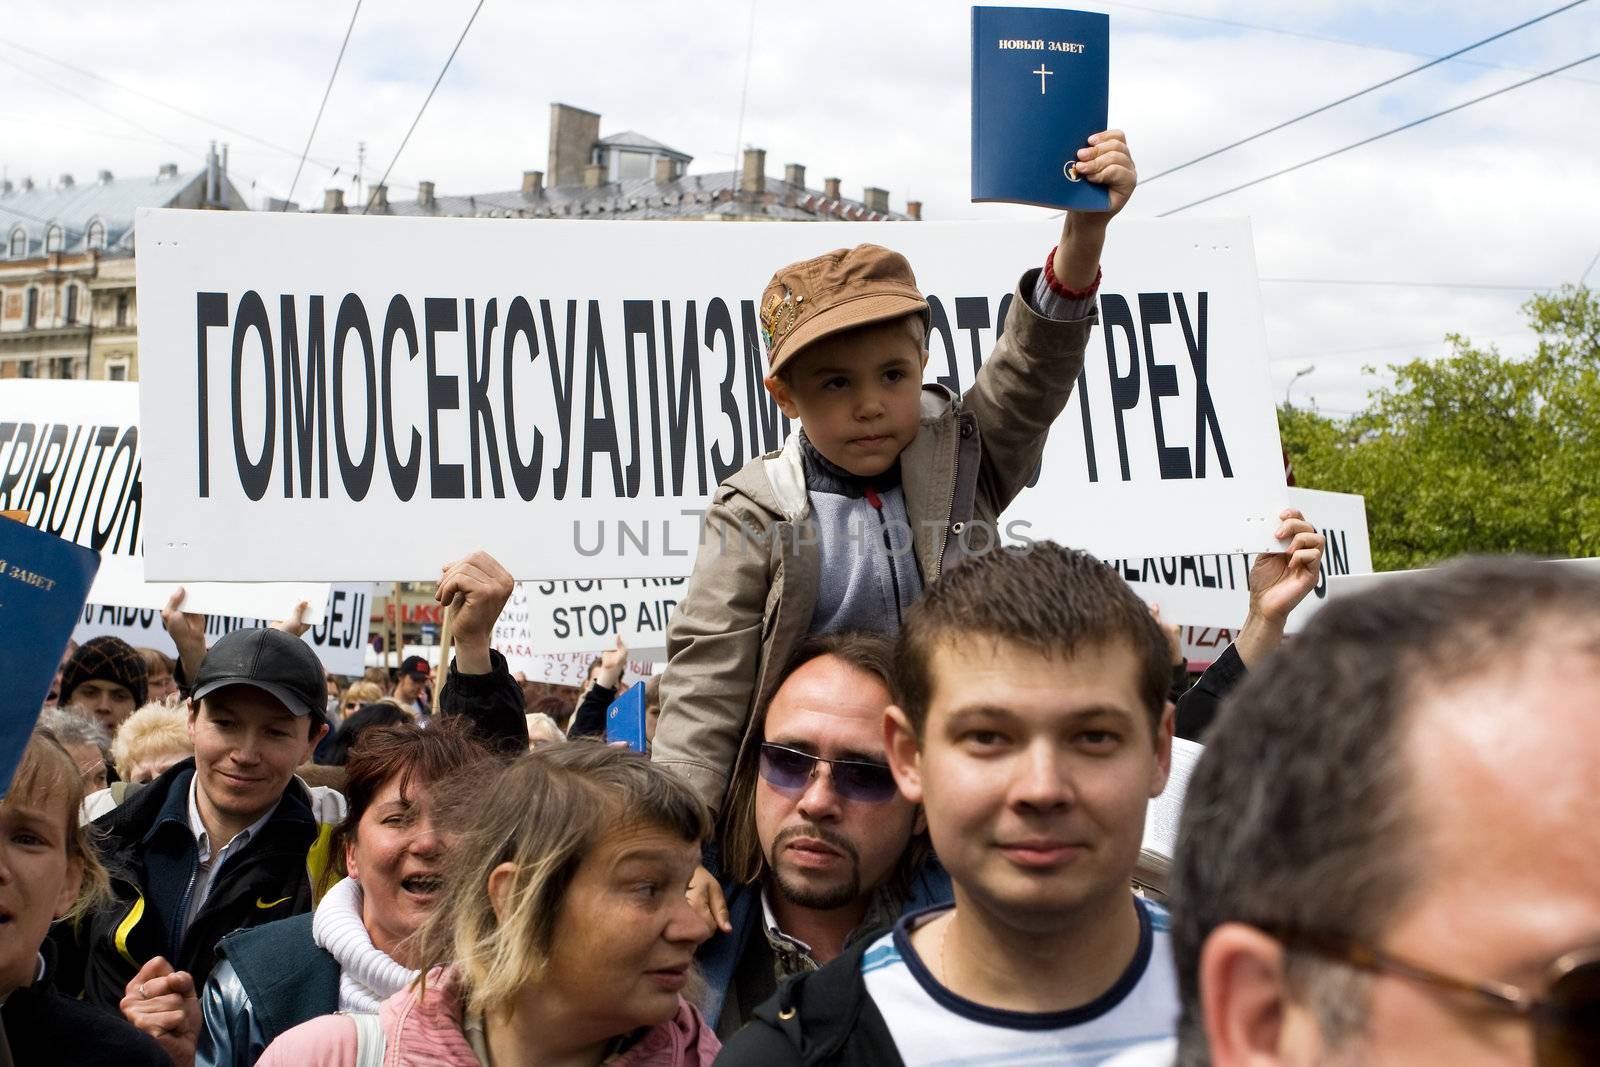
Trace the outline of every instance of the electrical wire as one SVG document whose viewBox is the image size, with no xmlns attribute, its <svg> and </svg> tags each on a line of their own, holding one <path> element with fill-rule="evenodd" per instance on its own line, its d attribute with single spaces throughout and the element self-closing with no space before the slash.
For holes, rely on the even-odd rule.
<svg viewBox="0 0 1600 1067">
<path fill-rule="evenodd" d="M 1600 261 L 1600 250 L 1596 254 L 1591 260 L 1579 278 L 1578 284 L 1581 286 L 1585 284 L 1589 275 Z"/>
<path fill-rule="evenodd" d="M 72 88 L 55 81 L 10 58 L 0 56 L 0 62 L 5 64 L 31 77 L 54 90 L 77 99 L 101 112 L 147 134 L 151 137 L 169 146 L 188 154 L 194 151 L 193 147 L 176 142 L 154 130 L 125 115 L 120 114 Z"/>
<path fill-rule="evenodd" d="M 1201 162 L 1213 159 L 1227 152 L 1409 77 L 1588 2 L 1588 0 L 1573 0 L 1564 5 L 1386 79 L 1218 148 L 1140 180 L 1144 185 Z"/>
<path fill-rule="evenodd" d="M 395 154 L 377 185 L 386 186 L 389 173 L 399 158 L 443 78 L 450 67 L 461 45 L 484 4 L 485 0 L 479 0 L 452 50 Z M 364 211 L 367 205 L 363 205 Z"/>
<path fill-rule="evenodd" d="M 343 39 L 304 149 L 301 154 L 294 177 L 288 192 L 284 198 L 282 210 L 287 211 L 296 187 L 339 69 L 355 23 L 361 7 L 362 0 L 356 0 L 355 8 Z"/>
<path fill-rule="evenodd" d="M 1427 53 L 1345 38 L 1180 11 L 1117 0 L 1097 0 L 1100 4 L 1169 17 L 1209 23 L 1361 49 L 1415 57 L 1429 57 Z M 1475 60 L 1463 60 L 1463 64 L 1489 69 L 1505 70 L 1523 74 L 1534 73 L 1526 68 Z M 1600 85 L 1600 81 L 1584 78 L 1567 78 L 1562 80 L 1579 82 L 1592 85 Z"/>
<path fill-rule="evenodd" d="M 1296 164 L 1160 213 L 1155 217 L 1167 217 L 1284 175 L 1415 127 L 1549 77 L 1600 57 L 1600 51 L 1472 99 Z"/>
<path fill-rule="evenodd" d="M 1522 285 L 1395 280 L 1259 277 L 1259 281 L 1265 283 L 1323 285 L 1343 285 L 1393 287 L 1413 287 L 1470 290 L 1483 290 L 1529 292 L 1546 291 L 1557 287 L 1549 285 Z"/>
<path fill-rule="evenodd" d="M 299 153 L 291 148 L 278 144 L 239 128 L 115 81 L 91 70 L 86 69 L 13 41 L 0 40 L 0 44 L 46 61 L 85 77 L 101 82 L 118 90 L 144 99 L 182 115 L 216 128 L 226 131 L 290 157 L 298 157 Z M 347 165 L 348 161 L 336 161 L 332 163 L 311 157 L 310 162 L 328 169 L 335 169 Z"/>
</svg>

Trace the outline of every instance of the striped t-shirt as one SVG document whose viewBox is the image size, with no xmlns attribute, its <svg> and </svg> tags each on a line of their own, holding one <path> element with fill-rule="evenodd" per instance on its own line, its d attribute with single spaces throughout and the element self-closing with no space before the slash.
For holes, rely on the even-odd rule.
<svg viewBox="0 0 1600 1067">
<path fill-rule="evenodd" d="M 1063 1012 L 1029 1013 L 990 1008 L 957 996 L 938 982 L 911 946 L 910 932 L 946 909 L 930 909 L 905 918 L 869 948 L 861 961 L 865 984 L 907 1067 L 984 1067 L 1055 1064 L 1094 1067 L 1141 1043 L 1174 1036 L 1180 1002 L 1171 955 L 1168 913 L 1158 905 L 1135 897 L 1141 928 L 1139 945 L 1129 966 L 1107 991 L 1088 1004 Z"/>
</svg>

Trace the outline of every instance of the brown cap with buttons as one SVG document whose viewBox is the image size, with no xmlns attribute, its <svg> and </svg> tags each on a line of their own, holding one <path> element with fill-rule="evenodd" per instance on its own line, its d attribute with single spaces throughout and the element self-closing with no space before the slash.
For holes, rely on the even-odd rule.
<svg viewBox="0 0 1600 1067">
<path fill-rule="evenodd" d="M 793 360 L 806 345 L 835 333 L 911 314 L 921 315 L 926 329 L 930 309 L 917 287 L 909 262 L 899 253 L 875 244 L 862 244 L 850 249 L 837 249 L 820 256 L 786 266 L 776 272 L 763 293 L 760 308 L 761 331 L 767 351 L 769 376 L 778 374 L 783 365 Z"/>
</svg>

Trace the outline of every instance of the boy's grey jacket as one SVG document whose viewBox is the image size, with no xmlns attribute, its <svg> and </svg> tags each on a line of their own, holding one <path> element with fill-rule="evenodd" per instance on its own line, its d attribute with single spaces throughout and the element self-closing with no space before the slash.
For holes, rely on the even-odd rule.
<svg viewBox="0 0 1600 1067">
<path fill-rule="evenodd" d="M 752 460 L 715 489 L 706 514 L 693 576 L 667 627 L 669 666 L 662 680 L 662 710 L 652 758 L 682 774 L 711 809 L 720 811 L 735 763 L 752 757 L 759 740 L 748 736 L 753 710 L 769 699 L 779 673 L 808 631 L 816 598 L 819 552 L 804 528 L 810 509 L 796 435 L 783 448 Z M 960 399 L 942 385 L 923 386 L 920 432 L 900 456 L 902 483 L 917 561 L 925 583 L 930 583 L 962 553 L 961 535 L 970 523 L 988 524 L 967 534 L 966 546 L 977 553 L 1006 538 L 997 518 L 1027 482 L 1039 462 L 1049 428 L 1064 408 L 1079 375 L 1089 333 L 1098 315 L 1067 321 L 1048 319 L 1031 308 L 1026 295 L 1036 292 L 1038 269 L 1025 273 L 1009 304 L 1003 333 L 969 389 Z"/>
</svg>

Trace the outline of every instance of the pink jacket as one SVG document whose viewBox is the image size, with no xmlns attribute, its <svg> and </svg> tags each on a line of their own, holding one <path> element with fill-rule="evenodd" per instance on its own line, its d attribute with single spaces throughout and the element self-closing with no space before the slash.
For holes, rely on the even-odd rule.
<svg viewBox="0 0 1600 1067">
<path fill-rule="evenodd" d="M 380 1007 L 379 1020 L 387 1039 L 383 1067 L 482 1067 L 463 1033 L 463 1006 L 452 969 L 432 972 L 420 997 L 412 986 L 387 999 Z M 680 999 L 677 1015 L 653 1028 L 625 1052 L 606 1060 L 606 1067 L 709 1067 L 720 1050 L 720 1042 L 696 1009 Z M 256 1067 L 355 1067 L 357 1049 L 355 1022 L 344 1016 L 329 1014 L 290 1029 L 271 1043 Z"/>
</svg>

